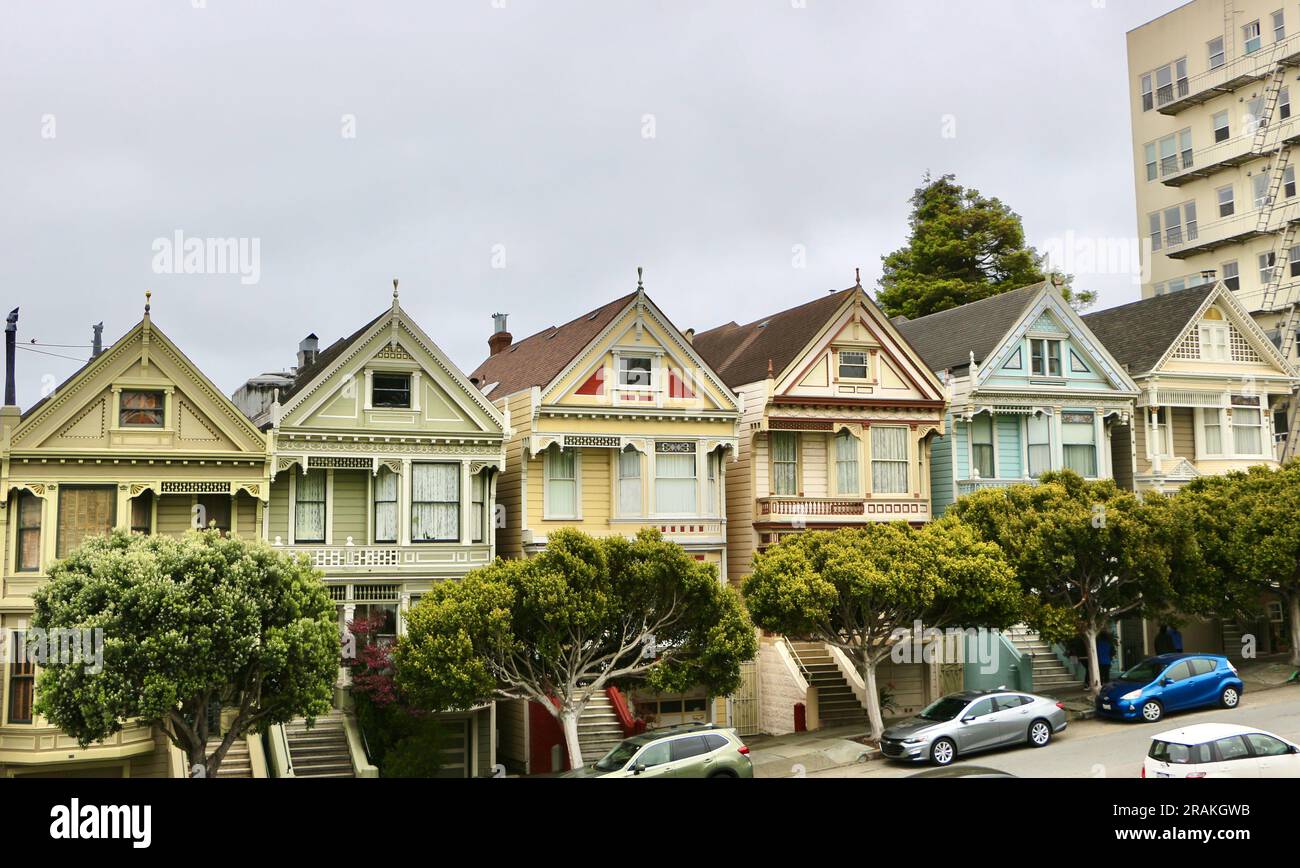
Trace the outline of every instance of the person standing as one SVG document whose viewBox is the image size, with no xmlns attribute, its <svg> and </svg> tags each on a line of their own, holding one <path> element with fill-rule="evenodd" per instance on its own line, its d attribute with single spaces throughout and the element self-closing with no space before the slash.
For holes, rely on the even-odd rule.
<svg viewBox="0 0 1300 868">
<path fill-rule="evenodd" d="M 1175 650 L 1169 625 L 1162 624 L 1154 641 L 1154 648 L 1157 655 L 1166 654 Z"/>
<path fill-rule="evenodd" d="M 1171 641 L 1172 651 L 1176 653 L 1182 653 L 1184 650 L 1183 636 L 1176 626 L 1169 627 L 1169 636 Z"/>
<path fill-rule="evenodd" d="M 1113 655 L 1113 644 L 1109 632 L 1104 630 L 1096 639 L 1097 660 L 1100 673 L 1100 680 L 1103 685 L 1110 681 L 1110 671 Z"/>
</svg>

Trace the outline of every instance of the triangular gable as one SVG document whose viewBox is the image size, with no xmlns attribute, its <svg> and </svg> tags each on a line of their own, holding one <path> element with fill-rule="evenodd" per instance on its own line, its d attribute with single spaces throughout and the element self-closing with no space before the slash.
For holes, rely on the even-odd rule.
<svg viewBox="0 0 1300 868">
<path fill-rule="evenodd" d="M 795 397 L 812 396 L 819 393 L 825 396 L 869 400 L 873 399 L 935 401 L 945 401 L 944 387 L 866 292 L 860 290 L 846 294 L 844 301 L 825 324 L 784 370 L 775 372 L 775 394 Z M 836 347 L 860 348 L 869 355 L 867 362 L 871 380 L 851 387 L 837 382 L 837 368 L 834 349 Z"/>
<path fill-rule="evenodd" d="M 1020 375 L 1028 374 L 1029 364 L 1024 355 L 1024 338 L 1038 335 L 1070 339 L 1071 351 L 1062 362 L 1066 369 L 1075 373 L 1089 373 L 1099 376 L 1115 391 L 1135 395 L 1139 390 L 1135 383 L 1054 287 L 1045 284 L 1037 295 L 997 344 L 986 360 L 979 365 L 979 373 L 971 388 L 976 389 L 987 384 L 990 379 L 1010 373 Z"/>
<path fill-rule="evenodd" d="M 147 317 L 30 411 L 11 434 L 11 450 L 101 451 L 130 453 L 197 452 L 265 454 L 267 440 L 229 400 Z M 164 392 L 169 423 L 165 429 L 121 429 L 115 414 L 115 389 Z"/>
<path fill-rule="evenodd" d="M 1269 366 L 1288 377 L 1296 377 L 1297 373 L 1234 294 L 1219 281 L 1206 297 L 1167 349 L 1153 370 L 1159 370 L 1171 361 L 1200 361 L 1200 326 L 1210 308 L 1216 308 L 1223 313 L 1229 329 L 1229 346 L 1232 361 Z"/>
<path fill-rule="evenodd" d="M 353 430 L 501 437 L 506 424 L 501 414 L 395 302 L 390 315 L 381 317 L 337 353 L 328 365 L 300 388 L 278 412 L 278 428 Z M 367 396 L 368 372 L 371 379 L 376 372 L 410 373 L 411 407 L 398 410 L 372 406 Z"/>
<path fill-rule="evenodd" d="M 689 409 L 694 411 L 735 413 L 738 409 L 738 399 L 694 349 L 686 338 L 642 290 L 635 294 L 602 331 L 585 346 L 551 383 L 541 389 L 542 405 L 581 406 L 645 406 L 660 409 Z M 653 394 L 622 387 L 618 371 L 621 358 L 637 356 L 639 352 L 654 358 L 654 376 L 660 378 L 662 402 Z"/>
</svg>

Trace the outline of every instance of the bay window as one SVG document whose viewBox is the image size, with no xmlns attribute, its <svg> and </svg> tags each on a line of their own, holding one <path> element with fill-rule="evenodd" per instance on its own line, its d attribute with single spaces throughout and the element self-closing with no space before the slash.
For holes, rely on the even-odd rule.
<svg viewBox="0 0 1300 868">
<path fill-rule="evenodd" d="M 1263 423 L 1262 412 L 1255 398 L 1233 396 L 1233 406 L 1231 416 L 1234 450 L 1238 456 L 1257 456 L 1263 454 Z"/>
<path fill-rule="evenodd" d="M 657 443 L 655 459 L 655 513 L 662 515 L 694 515 L 698 513 L 697 498 L 697 477 L 695 443 Z"/>
<path fill-rule="evenodd" d="M 1095 417 L 1093 413 L 1062 413 L 1062 437 L 1064 466 L 1086 478 L 1095 478 L 1097 474 L 1097 455 Z"/>
<path fill-rule="evenodd" d="M 1026 433 L 1028 468 L 1028 476 L 1034 480 L 1051 470 L 1050 418 L 1042 413 L 1026 417 Z"/>
<path fill-rule="evenodd" d="M 971 449 L 970 453 L 972 478 L 991 478 L 995 477 L 994 456 L 994 433 L 992 417 L 990 413 L 982 413 L 975 416 L 970 423 Z M 873 436 L 873 459 L 874 457 L 874 434 Z"/>
<path fill-rule="evenodd" d="M 1222 420 L 1221 411 L 1217 409 L 1206 409 L 1202 411 L 1203 446 L 1207 455 L 1219 455 L 1223 454 Z"/>
<path fill-rule="evenodd" d="M 66 486 L 60 486 L 57 529 L 56 557 L 63 558 L 90 536 L 105 535 L 112 531 L 116 520 L 116 487 L 94 486 Z"/>
<path fill-rule="evenodd" d="M 550 519 L 572 519 L 578 517 L 578 450 L 562 450 L 558 444 L 552 444 L 545 453 L 544 474 L 545 518 Z"/>
<path fill-rule="evenodd" d="M 416 463 L 411 466 L 412 501 L 411 532 L 412 542 L 454 542 L 460 539 L 460 489 L 461 465 L 457 463 Z"/>
<path fill-rule="evenodd" d="M 856 495 L 860 493 L 859 467 L 858 462 L 859 441 L 849 431 L 845 430 L 838 433 L 835 438 L 836 484 L 836 492 L 841 495 Z"/>
<path fill-rule="evenodd" d="M 1169 411 L 1164 407 L 1159 407 L 1149 413 L 1151 421 L 1151 435 L 1148 445 L 1148 453 L 1150 457 L 1168 457 L 1172 456 L 1171 441 L 1171 432 L 1169 420 Z"/>
<path fill-rule="evenodd" d="M 618 515 L 623 516 L 640 516 L 643 512 L 642 455 L 632 447 L 628 447 L 617 455 L 617 485 Z"/>
<path fill-rule="evenodd" d="M 296 483 L 295 504 L 295 541 L 301 543 L 324 543 L 326 539 L 326 470 L 320 469 L 303 472 L 300 467 Z M 204 521 L 206 526 L 207 521 L 214 517 L 210 515 Z"/>
<path fill-rule="evenodd" d="M 872 490 L 873 494 L 907 494 L 909 489 L 908 427 L 871 426 Z"/>
<path fill-rule="evenodd" d="M 382 466 L 374 480 L 374 538 L 376 543 L 396 543 L 398 539 L 398 514 L 399 476 L 388 467 Z"/>
<path fill-rule="evenodd" d="M 772 456 L 772 494 L 778 496 L 793 496 L 797 494 L 797 435 L 791 432 L 771 432 L 770 436 Z"/>
</svg>

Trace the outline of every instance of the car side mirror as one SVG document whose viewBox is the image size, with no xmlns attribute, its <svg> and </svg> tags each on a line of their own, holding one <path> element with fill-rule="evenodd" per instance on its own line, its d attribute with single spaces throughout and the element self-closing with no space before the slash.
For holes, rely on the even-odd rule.
<svg viewBox="0 0 1300 868">
<path fill-rule="evenodd" d="M 968 723 L 972 721 L 976 720 L 976 715 L 967 715 L 962 718 L 962 723 Z"/>
<path fill-rule="evenodd" d="M 639 763 L 634 765 L 632 770 L 633 770 L 634 775 L 639 775 L 645 771 L 647 767 L 644 763 Z"/>
<path fill-rule="evenodd" d="M 1161 679 L 1159 683 L 1162 687 L 1168 686 L 1173 683 L 1172 680 L 1166 677 Z"/>
</svg>

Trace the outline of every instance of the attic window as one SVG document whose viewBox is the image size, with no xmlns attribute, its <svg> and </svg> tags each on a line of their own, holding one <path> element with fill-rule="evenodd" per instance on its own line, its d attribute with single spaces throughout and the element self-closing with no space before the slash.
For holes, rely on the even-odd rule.
<svg viewBox="0 0 1300 868">
<path fill-rule="evenodd" d="M 619 385 L 628 388 L 651 388 L 653 384 L 653 360 L 648 357 L 619 357 Z"/>
<path fill-rule="evenodd" d="M 839 378 L 863 380 L 868 379 L 868 353 L 859 351 L 839 351 Z"/>
<path fill-rule="evenodd" d="M 407 409 L 411 407 L 411 379 L 410 374 L 374 373 L 372 384 L 372 406 L 378 408 L 396 408 Z"/>
<path fill-rule="evenodd" d="M 120 398 L 119 427 L 160 428 L 164 426 L 164 393 L 155 391 L 122 390 Z"/>
</svg>

